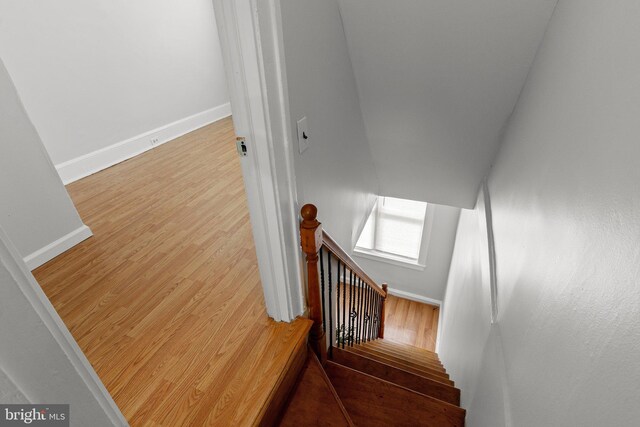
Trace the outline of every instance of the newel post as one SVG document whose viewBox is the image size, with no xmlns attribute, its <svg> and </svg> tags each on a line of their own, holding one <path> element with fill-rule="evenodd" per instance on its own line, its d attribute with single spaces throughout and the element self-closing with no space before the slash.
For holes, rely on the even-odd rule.
<svg viewBox="0 0 640 427">
<path fill-rule="evenodd" d="M 385 321 L 386 305 L 386 301 L 388 294 L 388 286 L 385 282 L 385 284 L 382 284 L 382 289 L 384 290 L 385 294 L 385 295 L 382 301 L 380 325 L 379 334 L 379 338 L 384 338 Z"/>
<path fill-rule="evenodd" d="M 308 295 L 309 317 L 313 321 L 313 325 L 310 331 L 310 344 L 323 366 L 326 361 L 326 344 L 325 333 L 322 322 L 322 313 L 318 266 L 319 257 L 318 253 L 322 245 L 322 228 L 321 223 L 317 221 L 317 208 L 311 204 L 305 204 L 301 210 L 301 215 L 303 219 L 300 226 L 301 244 L 302 249 L 306 256 L 306 260 L 308 279 Z"/>
</svg>

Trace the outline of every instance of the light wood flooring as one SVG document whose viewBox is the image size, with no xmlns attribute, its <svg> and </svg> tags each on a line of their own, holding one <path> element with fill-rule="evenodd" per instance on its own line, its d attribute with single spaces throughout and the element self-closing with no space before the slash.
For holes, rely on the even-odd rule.
<svg viewBox="0 0 640 427">
<path fill-rule="evenodd" d="M 385 326 L 384 339 L 410 345 L 430 351 L 435 352 L 440 309 L 439 307 L 402 298 L 389 294 L 386 303 Z M 333 302 L 337 307 L 337 321 L 341 323 L 346 318 L 345 330 L 354 330 L 354 338 L 357 342 L 359 336 L 365 336 L 372 331 L 362 327 L 358 317 L 351 322 L 348 313 L 353 309 L 356 313 L 364 311 L 359 306 L 366 298 L 359 297 L 360 288 L 347 285 L 346 292 L 343 283 L 340 287 L 340 295 L 333 294 Z M 353 299 L 355 307 L 351 308 Z"/>
<path fill-rule="evenodd" d="M 389 295 L 386 304 L 385 329 L 385 339 L 407 344 L 435 352 L 435 347 L 438 327 L 439 315 L 439 307 L 413 301 Z"/>
<path fill-rule="evenodd" d="M 69 185 L 68 190 L 84 222 L 92 229 L 94 236 L 36 270 L 34 274 L 118 405 L 132 426 L 241 426 L 253 424 L 260 416 L 296 344 L 306 333 L 309 320 L 301 319 L 291 324 L 272 322 L 266 314 L 231 119 L 224 119 L 120 164 Z"/>
</svg>

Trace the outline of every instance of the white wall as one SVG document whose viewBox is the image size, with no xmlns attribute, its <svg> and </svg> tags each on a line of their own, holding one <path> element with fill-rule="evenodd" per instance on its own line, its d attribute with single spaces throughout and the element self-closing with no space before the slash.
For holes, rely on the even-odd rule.
<svg viewBox="0 0 640 427">
<path fill-rule="evenodd" d="M 1 226 L 0 228 L 0 344 L 0 397 L 3 403 L 70 404 L 70 426 L 123 426 L 127 423 L 95 373 L 35 280 L 19 257 Z"/>
<path fill-rule="evenodd" d="M 447 292 L 440 356 L 453 378 L 461 388 L 469 426 L 637 426 L 640 373 L 640 269 L 640 166 L 640 120 L 640 57 L 636 42 L 640 37 L 640 10 L 637 1 L 560 0 L 489 178 L 496 252 L 499 315 L 497 328 L 489 328 L 487 291 L 479 278 L 477 238 L 472 211 L 462 213 Z M 501 367 L 500 347 L 505 361 Z"/>
<path fill-rule="evenodd" d="M 177 2 L 168 0 L 99 1 L 64 0 L 52 2 L 0 0 L 0 54 L 13 78 L 26 108 L 42 138 L 54 164 L 59 165 L 199 113 L 210 112 L 194 121 L 201 125 L 217 115 L 228 115 L 228 98 L 212 2 L 208 0 L 190 0 Z M 208 111 L 222 105 L 226 111 Z M 149 145 L 150 135 L 143 141 Z"/>
<path fill-rule="evenodd" d="M 39 137 L 24 109 L 4 65 L 0 59 L 0 224 L 17 247 L 22 257 L 26 258 L 32 268 L 54 256 L 81 240 L 91 235 L 90 231 L 82 222 L 45 150 Z"/>
<path fill-rule="evenodd" d="M 409 297 L 426 302 L 429 300 L 442 301 L 444 297 L 452 254 L 454 246 L 460 208 L 441 205 L 428 204 L 427 216 L 432 216 L 431 227 L 425 227 L 423 239 L 423 247 L 427 254 L 424 270 L 416 270 L 391 264 L 386 262 L 363 258 L 356 255 L 356 262 L 378 283 L 387 283 L 393 290 L 411 294 L 411 295 L 397 294 L 405 297 Z"/>
<path fill-rule="evenodd" d="M 336 0 L 317 1 L 311 0 L 281 0 L 281 6 L 286 70 L 293 135 L 297 135 L 295 126 L 298 119 L 304 116 L 308 117 L 311 140 L 311 147 L 301 155 L 296 151 L 294 158 L 298 198 L 301 206 L 305 203 L 314 203 L 319 209 L 318 219 L 343 248 L 349 251 L 357 233 L 362 227 L 378 193 L 378 182 L 366 136 L 357 93 L 356 85 Z"/>
<path fill-rule="evenodd" d="M 367 132 L 383 195 L 463 207 L 472 208 L 481 182 L 487 172 L 500 141 L 501 133 L 517 100 L 556 0 L 463 0 L 453 1 L 431 0 L 339 0 L 341 11 L 360 96 Z"/>
</svg>

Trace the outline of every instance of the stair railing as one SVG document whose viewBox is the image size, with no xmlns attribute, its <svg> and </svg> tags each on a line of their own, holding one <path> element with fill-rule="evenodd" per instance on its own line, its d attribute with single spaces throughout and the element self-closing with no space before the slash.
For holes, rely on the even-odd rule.
<svg viewBox="0 0 640 427">
<path fill-rule="evenodd" d="M 310 345 L 323 365 L 327 358 L 327 352 L 331 358 L 334 347 L 347 347 L 384 337 L 385 302 L 387 295 L 387 284 L 380 286 L 364 272 L 360 266 L 322 228 L 321 224 L 317 219 L 317 208 L 310 203 L 301 208 L 302 221 L 300 227 L 302 249 L 306 256 L 309 318 L 314 322 L 310 332 Z"/>
</svg>

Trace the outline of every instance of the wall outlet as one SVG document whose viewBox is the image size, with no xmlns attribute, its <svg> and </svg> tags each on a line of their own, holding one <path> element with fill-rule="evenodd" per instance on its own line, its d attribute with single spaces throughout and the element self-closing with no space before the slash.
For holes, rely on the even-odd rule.
<svg viewBox="0 0 640 427">
<path fill-rule="evenodd" d="M 153 137 L 150 139 L 151 145 L 156 146 L 159 142 L 159 138 L 157 137 Z"/>
</svg>

